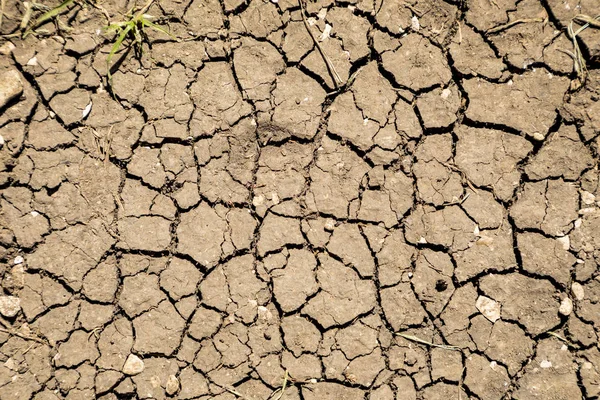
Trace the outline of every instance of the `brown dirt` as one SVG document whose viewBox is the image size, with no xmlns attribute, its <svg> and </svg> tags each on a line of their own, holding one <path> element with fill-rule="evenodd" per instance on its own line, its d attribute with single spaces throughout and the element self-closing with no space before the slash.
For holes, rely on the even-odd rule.
<svg viewBox="0 0 600 400">
<path fill-rule="evenodd" d="M 575 399 L 600 397 L 600 165 L 600 30 L 588 29 L 579 36 L 590 72 L 586 86 L 571 93 L 572 63 L 566 27 L 575 14 L 598 15 L 597 0 L 407 0 L 310 0 L 303 13 L 297 0 L 157 0 L 148 11 L 181 40 L 177 41 L 149 29 L 141 60 L 120 51 L 110 94 L 105 63 L 112 41 L 101 29 L 108 21 L 99 8 L 77 6 L 60 19 L 73 29 L 59 32 L 53 22 L 43 26 L 47 34 L 0 40 L 0 400 L 137 399 L 300 400 Z M 23 10 L 22 3 L 8 0 L 1 33 L 16 32 Z M 112 21 L 120 20 L 133 1 L 100 1 Z M 331 74 L 305 23 L 337 72 Z"/>
</svg>

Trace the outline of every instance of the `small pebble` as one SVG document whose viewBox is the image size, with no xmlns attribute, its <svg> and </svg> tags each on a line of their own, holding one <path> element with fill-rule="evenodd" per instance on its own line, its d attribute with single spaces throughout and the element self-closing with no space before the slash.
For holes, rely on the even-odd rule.
<svg viewBox="0 0 600 400">
<path fill-rule="evenodd" d="M 540 362 L 540 367 L 545 369 L 553 367 L 551 362 L 547 360 L 544 360 Z"/>
<path fill-rule="evenodd" d="M 570 248 L 570 239 L 568 235 L 567 236 L 563 236 L 556 239 L 562 246 L 564 250 L 569 250 Z"/>
<path fill-rule="evenodd" d="M 21 256 L 17 256 L 16 258 L 15 256 L 14 263 L 15 265 L 22 264 L 24 262 L 24 258 Z"/>
<path fill-rule="evenodd" d="M 476 307 L 488 320 L 492 322 L 496 322 L 500 318 L 501 308 L 499 303 L 485 296 L 479 296 L 476 302 Z"/>
<path fill-rule="evenodd" d="M 581 194 L 581 199 L 584 204 L 589 205 L 594 204 L 595 200 L 595 196 L 591 193 L 586 191 L 582 191 Z"/>
<path fill-rule="evenodd" d="M 165 388 L 166 393 L 171 396 L 175 394 L 179 389 L 179 382 L 178 378 L 174 375 L 170 375 L 167 381 Z"/>
<path fill-rule="evenodd" d="M 21 309 L 20 304 L 20 298 L 13 296 L 0 296 L 0 312 L 3 316 L 11 318 L 17 315 Z"/>
<path fill-rule="evenodd" d="M 573 304 L 570 298 L 569 297 L 565 297 L 561 302 L 561 304 L 559 308 L 559 313 L 566 316 L 570 315 L 573 309 Z"/>
<path fill-rule="evenodd" d="M 576 300 L 580 301 L 583 300 L 585 295 L 584 292 L 583 286 L 577 282 L 573 282 L 571 289 L 572 293 Z"/>
<path fill-rule="evenodd" d="M 130 354 L 127 359 L 123 367 L 122 372 L 127 375 L 136 375 L 140 373 L 144 370 L 144 362 L 137 356 L 133 354 Z"/>
</svg>

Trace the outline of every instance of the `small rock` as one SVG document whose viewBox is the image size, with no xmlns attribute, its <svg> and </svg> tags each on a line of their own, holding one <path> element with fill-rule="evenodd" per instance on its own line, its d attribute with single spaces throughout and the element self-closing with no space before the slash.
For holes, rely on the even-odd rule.
<svg viewBox="0 0 600 400">
<path fill-rule="evenodd" d="M 20 298 L 13 296 L 0 296 L 0 314 L 6 317 L 13 317 L 17 315 L 21 309 L 20 302 Z"/>
<path fill-rule="evenodd" d="M 580 301 L 583 300 L 585 295 L 584 292 L 583 286 L 577 282 L 573 282 L 571 289 L 572 293 L 576 300 Z"/>
<path fill-rule="evenodd" d="M 14 260 L 14 264 L 17 265 L 22 264 L 24 262 L 24 258 L 21 256 L 16 256 Z"/>
<path fill-rule="evenodd" d="M 4 137 L 0 135 L 0 149 L 4 146 L 5 142 L 4 138 L 2 138 Z"/>
<path fill-rule="evenodd" d="M 2 108 L 12 100 L 17 97 L 20 96 L 23 91 L 23 84 L 21 80 L 19 72 L 16 69 L 12 69 L 0 74 L 0 109 Z"/>
<path fill-rule="evenodd" d="M 488 320 L 492 322 L 496 322 L 500 317 L 500 304 L 492 299 L 484 296 L 479 296 L 476 302 L 476 307 Z"/>
<path fill-rule="evenodd" d="M 15 48 L 16 48 L 14 44 L 13 45 L 10 41 L 6 41 L 1 47 L 0 45 L 0 55 L 10 55 Z"/>
<path fill-rule="evenodd" d="M 137 356 L 133 354 L 130 354 L 127 359 L 123 367 L 122 372 L 127 375 L 136 375 L 140 373 L 144 370 L 144 362 Z"/>
<path fill-rule="evenodd" d="M 550 368 L 552 367 L 552 363 L 550 361 L 546 360 L 542 360 L 540 363 L 540 367 L 545 369 Z"/>
<path fill-rule="evenodd" d="M 165 389 L 167 394 L 171 396 L 175 394 L 179 389 L 179 382 L 178 378 L 174 375 L 170 375 L 167 381 Z"/>
<path fill-rule="evenodd" d="M 567 236 L 563 236 L 556 239 L 562 246 L 564 250 L 568 251 L 570 248 L 570 239 L 568 235 Z"/>
<path fill-rule="evenodd" d="M 581 199 L 584 204 L 589 205 L 594 204 L 595 200 L 595 196 L 591 193 L 586 191 L 582 191 L 581 194 Z"/>
<path fill-rule="evenodd" d="M 565 297 L 561 302 L 561 304 L 559 308 L 559 313 L 566 316 L 570 315 L 573 309 L 573 304 L 570 298 L 569 297 Z"/>
</svg>

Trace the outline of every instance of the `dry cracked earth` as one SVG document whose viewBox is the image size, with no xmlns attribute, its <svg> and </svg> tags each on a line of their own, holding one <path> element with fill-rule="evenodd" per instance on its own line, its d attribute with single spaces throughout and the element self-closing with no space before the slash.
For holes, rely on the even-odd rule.
<svg viewBox="0 0 600 400">
<path fill-rule="evenodd" d="M 598 168 L 600 137 L 600 30 L 586 29 L 579 38 L 590 71 L 587 83 L 576 91 L 567 26 L 575 14 L 597 15 L 597 0 L 386 0 L 308 1 L 303 12 L 296 0 L 159 0 L 148 11 L 180 41 L 149 29 L 141 59 L 124 50 L 116 56 L 111 96 L 106 76 L 111 37 L 100 28 L 119 19 L 134 3 L 109 0 L 100 3 L 107 13 L 89 5 L 73 7 L 58 26 L 48 22 L 42 34 L 1 42 L 0 73 L 6 103 L 0 114 L 0 252 L 1 262 L 0 398 L 4 400 L 106 399 L 285 399 L 289 400 L 588 399 L 600 396 L 600 176 Z M 7 1 L 2 33 L 16 32 L 21 19 L 22 4 Z M 330 71 L 320 50 L 333 66 Z"/>
</svg>

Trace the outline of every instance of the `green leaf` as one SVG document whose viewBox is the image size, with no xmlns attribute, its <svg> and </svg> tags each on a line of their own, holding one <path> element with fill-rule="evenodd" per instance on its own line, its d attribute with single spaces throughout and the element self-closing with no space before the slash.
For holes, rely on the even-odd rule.
<svg viewBox="0 0 600 400">
<path fill-rule="evenodd" d="M 163 28 L 147 20 L 144 19 L 142 20 L 144 24 L 154 29 L 167 35 L 173 39 L 177 40 L 177 38 L 169 32 L 167 31 Z"/>
<path fill-rule="evenodd" d="M 69 6 L 75 1 L 73 0 L 65 0 L 58 6 L 52 9 L 45 13 L 34 21 L 32 28 L 33 29 L 38 26 L 51 19 L 67 11 Z"/>
<path fill-rule="evenodd" d="M 132 24 L 128 24 L 121 32 L 117 39 L 113 45 L 109 54 L 107 58 L 107 74 L 109 79 L 109 83 L 112 85 L 111 62 L 113 57 L 121 46 L 127 35 L 132 29 Z"/>
</svg>

